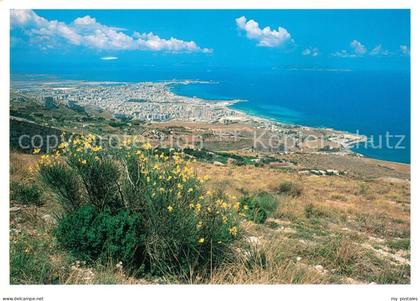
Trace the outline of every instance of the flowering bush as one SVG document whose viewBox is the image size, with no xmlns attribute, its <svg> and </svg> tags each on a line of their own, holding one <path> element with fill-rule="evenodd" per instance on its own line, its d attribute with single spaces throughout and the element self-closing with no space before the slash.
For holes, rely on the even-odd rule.
<svg viewBox="0 0 420 301">
<path fill-rule="evenodd" d="M 221 191 L 212 193 L 203 189 L 204 179 L 197 177 L 182 153 L 153 150 L 150 144 L 144 144 L 142 148 L 130 147 L 108 150 L 95 145 L 96 138 L 91 135 L 79 137 L 60 145 L 55 154 L 43 155 L 39 168 L 41 178 L 56 194 L 58 200 L 62 203 L 67 215 L 62 219 L 58 227 L 59 239 L 63 246 L 78 254 L 84 254 L 92 259 L 107 256 L 128 266 L 133 269 L 143 268 L 155 274 L 173 274 L 187 278 L 197 274 L 205 274 L 224 260 L 230 253 L 230 247 L 233 241 L 238 238 L 239 228 L 238 215 L 239 203 L 230 201 Z M 114 216 L 125 216 L 133 222 L 126 225 Z"/>
</svg>

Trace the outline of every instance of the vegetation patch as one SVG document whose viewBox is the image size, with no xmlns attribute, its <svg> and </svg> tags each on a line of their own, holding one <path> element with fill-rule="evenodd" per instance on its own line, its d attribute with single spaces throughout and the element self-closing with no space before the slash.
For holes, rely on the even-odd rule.
<svg viewBox="0 0 420 301">
<path fill-rule="evenodd" d="M 10 246 L 10 284 L 44 284 L 59 283 L 59 273 L 55 271 L 50 259 L 47 251 L 51 246 L 49 242 L 38 238 L 40 237 L 32 237 L 25 234 L 16 240 L 12 240 Z"/>
<path fill-rule="evenodd" d="M 28 184 L 15 182 L 11 182 L 10 187 L 11 195 L 11 199 L 12 199 L 21 204 L 28 205 L 33 204 L 39 206 L 43 204 L 44 202 L 42 198 L 42 192 L 39 186 L 35 184 Z"/>
<path fill-rule="evenodd" d="M 186 280 L 197 275 L 205 276 L 231 255 L 231 245 L 240 235 L 238 212 L 240 205 L 229 200 L 222 191 L 212 192 L 204 190 L 202 184 L 204 180 L 194 175 L 189 162 L 184 159 L 182 153 L 172 153 L 168 155 L 154 151 L 150 144 L 145 144 L 142 149 L 125 147 L 113 150 L 105 150 L 98 146 L 94 145 L 95 137 L 91 135 L 78 137 L 68 143 L 63 143 L 54 155 L 44 155 L 39 166 L 39 172 L 44 182 L 55 192 L 56 198 L 63 206 L 65 213 L 61 219 L 55 233 L 60 244 L 74 255 L 83 260 L 108 259 L 122 261 L 127 270 L 134 271 L 142 270 L 157 275 L 173 275 Z M 270 202 L 260 196 L 258 202 L 265 208 L 269 208 Z"/>
<path fill-rule="evenodd" d="M 316 206 L 312 203 L 305 205 L 304 209 L 304 213 L 305 217 L 309 219 L 312 218 L 318 218 L 328 216 L 328 213 Z"/>
<path fill-rule="evenodd" d="M 288 195 L 292 197 L 299 197 L 303 192 L 303 188 L 300 184 L 289 181 L 285 181 L 285 182 L 280 183 L 276 189 L 275 190 L 276 193 L 281 194 Z"/>
<path fill-rule="evenodd" d="M 267 192 L 261 192 L 254 194 L 246 194 L 240 199 L 240 203 L 241 213 L 245 218 L 256 223 L 264 223 L 268 217 L 272 216 L 278 207 L 278 202 L 276 198 Z"/>
<path fill-rule="evenodd" d="M 388 242 L 387 245 L 389 247 L 392 249 L 397 250 L 410 250 L 410 240 L 408 239 L 401 239 L 397 240 L 393 240 Z"/>
</svg>

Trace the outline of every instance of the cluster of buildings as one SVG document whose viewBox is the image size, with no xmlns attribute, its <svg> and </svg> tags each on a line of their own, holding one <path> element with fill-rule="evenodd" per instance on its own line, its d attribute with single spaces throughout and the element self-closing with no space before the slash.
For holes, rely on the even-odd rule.
<svg viewBox="0 0 420 301">
<path fill-rule="evenodd" d="M 174 82 L 150 82 L 131 84 L 123 83 L 100 84 L 86 83 L 82 82 L 78 84 L 74 83 L 60 87 L 43 85 L 37 90 L 31 92 L 36 94 L 47 106 L 51 107 L 54 102 L 60 102 L 70 106 L 78 105 L 83 107 L 88 106 L 95 106 L 110 112 L 119 117 L 124 116 L 128 118 L 146 121 L 188 120 L 194 121 L 215 122 L 223 120 L 231 117 L 234 118 L 244 115 L 227 107 L 237 101 L 206 101 L 193 97 L 187 97 L 174 94 L 170 89 L 170 85 Z"/>
</svg>

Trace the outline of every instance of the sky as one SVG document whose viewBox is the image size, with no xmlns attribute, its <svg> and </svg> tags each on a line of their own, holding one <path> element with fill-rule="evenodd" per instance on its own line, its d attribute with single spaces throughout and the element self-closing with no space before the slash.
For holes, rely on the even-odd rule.
<svg viewBox="0 0 420 301">
<path fill-rule="evenodd" d="M 72 69 L 87 70 L 93 67 L 108 68 L 124 70 L 134 67 L 171 68 L 183 68 L 191 70 L 202 70 L 214 68 L 271 68 L 377 70 L 410 70 L 410 10 L 404 10 L 32 10 L 11 10 L 11 73 L 36 73 Z"/>
</svg>

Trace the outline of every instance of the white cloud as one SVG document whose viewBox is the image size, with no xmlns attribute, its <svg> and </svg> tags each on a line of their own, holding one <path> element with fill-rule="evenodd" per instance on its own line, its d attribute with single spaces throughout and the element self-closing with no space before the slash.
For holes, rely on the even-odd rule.
<svg viewBox="0 0 420 301">
<path fill-rule="evenodd" d="M 257 46 L 264 47 L 277 47 L 282 46 L 288 43 L 293 43 L 293 39 L 289 33 L 285 28 L 279 26 L 277 30 L 273 29 L 273 30 L 268 26 L 262 29 L 260 28 L 258 23 L 252 19 L 248 21 L 244 15 L 236 19 L 236 24 L 239 29 L 245 32 L 248 39 L 258 41 Z"/>
<path fill-rule="evenodd" d="M 402 54 L 402 55 L 406 55 L 409 56 L 410 54 L 410 50 L 408 46 L 406 45 L 400 45 L 400 50 Z"/>
<path fill-rule="evenodd" d="M 357 56 L 353 53 L 351 53 L 346 50 L 342 50 L 338 51 L 334 53 L 332 53 L 332 56 L 347 58 L 350 57 L 355 57 Z"/>
<path fill-rule="evenodd" d="M 32 44 L 36 44 L 45 49 L 62 47 L 64 42 L 71 45 L 80 46 L 101 50 L 135 50 L 154 51 L 177 52 L 192 52 L 211 53 L 212 49 L 199 47 L 194 41 L 186 41 L 175 38 L 164 39 L 153 33 L 135 33 L 131 35 L 124 33 L 124 29 L 105 25 L 100 23 L 94 18 L 90 16 L 79 17 L 69 24 L 55 20 L 48 20 L 39 16 L 33 10 L 11 10 L 11 24 L 12 28 L 20 28 L 28 36 L 29 40 Z"/>
<path fill-rule="evenodd" d="M 313 56 L 315 57 L 319 55 L 319 49 L 315 47 L 316 48 L 312 48 L 311 47 L 307 48 L 302 51 L 302 55 L 307 56 Z"/>
<path fill-rule="evenodd" d="M 366 47 L 360 42 L 356 40 L 353 40 L 350 44 L 353 50 L 356 55 L 364 55 L 367 51 Z"/>
<path fill-rule="evenodd" d="M 381 44 L 379 44 L 369 51 L 368 50 L 365 45 L 364 45 L 360 42 L 356 40 L 353 40 L 350 44 L 350 50 L 341 50 L 331 54 L 333 56 L 346 58 L 361 57 L 362 57 L 368 54 L 372 56 L 388 56 L 392 54 L 391 52 L 383 48 Z"/>
<path fill-rule="evenodd" d="M 81 17 L 77 18 L 72 22 L 77 25 L 89 25 L 96 24 L 96 19 L 91 17 L 88 15 L 84 17 Z"/>
<path fill-rule="evenodd" d="M 119 57 L 111 56 L 104 56 L 106 57 L 102 57 L 99 59 L 107 61 L 110 60 L 117 60 L 118 58 Z"/>
<path fill-rule="evenodd" d="M 388 50 L 384 49 L 381 44 L 379 44 L 372 49 L 369 54 L 373 56 L 387 56 L 391 54 Z"/>
</svg>

